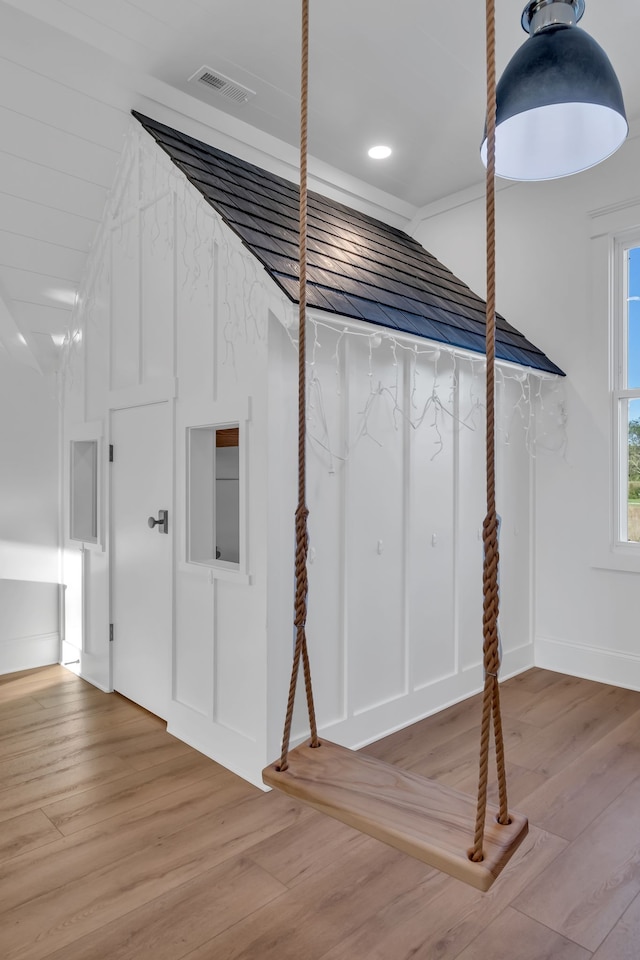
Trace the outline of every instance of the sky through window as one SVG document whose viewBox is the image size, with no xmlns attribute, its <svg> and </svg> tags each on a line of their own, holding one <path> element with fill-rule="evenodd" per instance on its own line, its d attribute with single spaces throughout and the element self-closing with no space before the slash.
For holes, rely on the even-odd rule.
<svg viewBox="0 0 640 960">
<path fill-rule="evenodd" d="M 640 388 L 640 247 L 629 249 L 628 272 L 628 334 L 627 387 L 631 389 Z"/>
</svg>

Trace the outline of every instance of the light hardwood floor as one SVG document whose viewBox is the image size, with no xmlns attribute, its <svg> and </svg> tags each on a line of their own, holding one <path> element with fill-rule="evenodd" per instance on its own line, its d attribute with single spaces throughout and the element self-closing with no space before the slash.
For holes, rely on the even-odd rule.
<svg viewBox="0 0 640 960">
<path fill-rule="evenodd" d="M 4 960 L 182 960 L 625 960 L 640 959 L 640 694 L 536 669 L 501 685 L 512 804 L 530 817 L 530 835 L 489 893 L 484 895 L 283 796 L 262 793 L 167 734 L 162 722 L 119 696 L 103 694 L 58 666 L 0 677 L 0 957 Z M 368 753 L 475 793 L 479 705 L 476 697 L 368 747 Z"/>
</svg>

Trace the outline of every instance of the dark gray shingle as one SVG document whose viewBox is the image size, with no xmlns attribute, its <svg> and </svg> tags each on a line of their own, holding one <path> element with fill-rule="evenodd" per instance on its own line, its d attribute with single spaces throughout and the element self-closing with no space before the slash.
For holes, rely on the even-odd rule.
<svg viewBox="0 0 640 960">
<path fill-rule="evenodd" d="M 310 306 L 484 354 L 485 302 L 412 238 L 400 230 L 318 194 L 310 192 L 308 208 L 308 302 Z M 135 117 L 242 241 L 291 300 L 297 303 L 299 270 L 297 229 L 299 186 L 133 111 Z M 497 314 L 496 357 L 555 374 L 564 374 L 559 368 L 502 317 Z"/>
</svg>

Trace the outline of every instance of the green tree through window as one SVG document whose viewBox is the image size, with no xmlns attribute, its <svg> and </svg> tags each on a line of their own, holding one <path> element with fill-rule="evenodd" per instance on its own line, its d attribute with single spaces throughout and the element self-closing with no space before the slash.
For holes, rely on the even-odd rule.
<svg viewBox="0 0 640 960">
<path fill-rule="evenodd" d="M 623 365 L 623 379 L 620 385 L 627 395 L 621 401 L 622 410 L 626 410 L 627 443 L 624 453 L 627 460 L 627 472 L 626 536 L 621 538 L 631 542 L 640 542 L 640 247 L 637 243 L 627 248 L 626 255 L 626 272 L 624 298 L 626 308 L 624 312 L 623 351 L 626 361 Z"/>
<path fill-rule="evenodd" d="M 640 419 L 634 419 L 629 422 L 628 433 L 628 476 L 630 483 L 640 483 Z M 630 499 L 640 499 L 638 492 L 634 492 L 634 496 L 630 488 Z"/>
</svg>

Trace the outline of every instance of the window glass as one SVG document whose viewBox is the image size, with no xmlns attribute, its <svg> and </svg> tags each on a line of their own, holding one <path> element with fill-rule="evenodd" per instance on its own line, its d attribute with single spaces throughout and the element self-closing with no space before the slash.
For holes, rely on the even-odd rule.
<svg viewBox="0 0 640 960">
<path fill-rule="evenodd" d="M 627 540 L 640 543 L 640 399 L 631 399 L 626 403 L 627 409 L 627 466 L 628 488 L 627 511 Z"/>
<path fill-rule="evenodd" d="M 620 544 L 640 544 L 640 236 L 636 235 L 628 239 L 624 237 L 616 241 L 614 298 L 619 304 L 614 315 L 613 330 L 612 397 L 616 418 L 613 448 L 616 454 L 613 470 L 616 481 L 613 486 L 614 500 L 612 515 L 615 519 L 613 542 Z"/>
<path fill-rule="evenodd" d="M 71 441 L 70 487 L 71 497 L 70 522 L 70 539 L 93 543 L 97 543 L 97 440 Z"/>
<path fill-rule="evenodd" d="M 640 246 L 628 250 L 627 272 L 627 388 L 632 389 L 640 388 Z"/>
<path fill-rule="evenodd" d="M 195 563 L 212 564 L 240 564 L 240 500 L 239 425 L 232 424 L 223 426 L 211 425 L 188 428 L 189 483 L 188 488 L 188 560 Z"/>
</svg>

